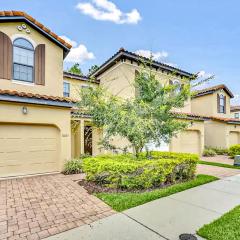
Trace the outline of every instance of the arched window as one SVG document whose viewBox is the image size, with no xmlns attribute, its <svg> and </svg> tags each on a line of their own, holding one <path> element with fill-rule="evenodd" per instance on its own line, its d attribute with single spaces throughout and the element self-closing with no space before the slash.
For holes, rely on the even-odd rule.
<svg viewBox="0 0 240 240">
<path fill-rule="evenodd" d="M 180 93 L 181 89 L 181 84 L 179 80 L 173 80 L 172 83 L 173 86 L 174 84 L 175 88 L 175 92 L 176 94 Z"/>
<path fill-rule="evenodd" d="M 23 38 L 17 38 L 13 43 L 13 76 L 15 80 L 23 81 L 32 83 L 34 78 L 33 79 L 34 70 L 33 72 L 34 64 L 34 48 L 32 44 L 27 40 Z"/>
<path fill-rule="evenodd" d="M 225 97 L 223 94 L 220 94 L 219 97 L 219 112 L 221 113 L 225 113 L 226 106 L 224 105 L 226 105 L 225 102 L 226 104 Z"/>
</svg>

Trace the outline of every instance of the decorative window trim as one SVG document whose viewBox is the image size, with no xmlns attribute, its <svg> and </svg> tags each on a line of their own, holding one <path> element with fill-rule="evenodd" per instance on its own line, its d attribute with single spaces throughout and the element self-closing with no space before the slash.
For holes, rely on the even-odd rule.
<svg viewBox="0 0 240 240">
<path fill-rule="evenodd" d="M 35 64 L 34 58 L 35 54 L 35 48 L 33 44 L 26 38 L 26 36 L 22 37 L 14 38 L 16 39 L 12 42 L 13 54 L 12 65 L 13 63 L 12 71 L 12 75 L 13 81 L 21 82 L 29 84 L 34 84 L 35 80 L 34 78 Z M 28 51 L 32 51 L 33 55 L 33 64 L 32 66 L 30 65 L 25 64 L 16 62 L 14 62 L 14 55 L 15 57 L 14 49 L 15 47 L 28 50 Z M 29 81 L 24 80 L 20 79 L 15 79 L 14 76 L 14 65 L 16 64 L 20 66 L 25 66 L 31 68 L 32 68 L 32 80 L 31 82 Z M 19 39 L 22 39 L 27 41 L 32 45 L 33 49 L 30 49 L 20 46 L 14 44 L 15 41 Z"/>
<path fill-rule="evenodd" d="M 15 34 L 10 37 L 10 38 L 12 42 L 12 45 L 16 39 L 21 38 L 28 40 L 33 46 L 35 51 L 35 47 L 36 48 L 38 44 L 34 41 L 28 36 L 24 34 Z"/>
<path fill-rule="evenodd" d="M 12 82 L 12 83 L 22 85 L 31 86 L 35 86 L 34 82 L 29 82 L 23 81 L 19 80 L 21 81 L 13 79 Z"/>
</svg>

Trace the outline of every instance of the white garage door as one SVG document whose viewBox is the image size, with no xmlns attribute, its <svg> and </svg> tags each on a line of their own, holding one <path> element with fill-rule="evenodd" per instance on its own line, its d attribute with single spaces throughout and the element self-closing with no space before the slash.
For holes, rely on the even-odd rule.
<svg viewBox="0 0 240 240">
<path fill-rule="evenodd" d="M 201 145 L 200 139 L 200 135 L 199 131 L 190 130 L 186 130 L 186 131 L 181 132 L 177 138 L 175 138 L 172 144 L 172 149 L 175 153 L 176 152 L 194 153 L 198 154 L 200 153 Z"/>
<path fill-rule="evenodd" d="M 58 162 L 59 142 L 59 133 L 58 129 L 52 126 L 32 125 L 20 125 L 0 124 L 0 177 L 13 176 L 42 173 L 53 172 L 59 170 Z"/>
<path fill-rule="evenodd" d="M 229 137 L 229 145 L 231 146 L 239 143 L 239 133 L 237 132 L 230 132 Z"/>
</svg>

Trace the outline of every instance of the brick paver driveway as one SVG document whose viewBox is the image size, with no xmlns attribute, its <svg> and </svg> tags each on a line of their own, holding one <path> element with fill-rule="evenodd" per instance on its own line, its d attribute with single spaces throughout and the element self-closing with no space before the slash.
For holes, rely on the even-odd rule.
<svg viewBox="0 0 240 240">
<path fill-rule="evenodd" d="M 88 224 L 99 219 L 110 215 L 114 213 L 108 206 L 94 196 L 90 195 L 80 186 L 69 178 L 61 174 L 54 174 L 56 175 L 41 176 L 26 178 L 10 179 L 0 181 L 0 240 L 11 239 L 40 239 L 68 230 L 84 224 Z"/>
</svg>

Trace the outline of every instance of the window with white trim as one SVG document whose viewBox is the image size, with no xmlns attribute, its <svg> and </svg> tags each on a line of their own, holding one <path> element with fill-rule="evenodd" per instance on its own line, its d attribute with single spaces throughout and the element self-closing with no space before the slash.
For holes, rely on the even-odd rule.
<svg viewBox="0 0 240 240">
<path fill-rule="evenodd" d="M 65 82 L 64 80 L 63 85 L 63 96 L 66 97 L 70 97 L 70 83 L 69 82 Z"/>
<path fill-rule="evenodd" d="M 22 81 L 32 83 L 34 82 L 34 48 L 32 44 L 27 40 L 23 38 L 17 38 L 13 43 L 13 76 L 14 80 Z"/>
</svg>

